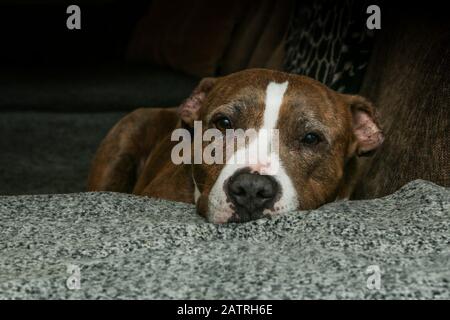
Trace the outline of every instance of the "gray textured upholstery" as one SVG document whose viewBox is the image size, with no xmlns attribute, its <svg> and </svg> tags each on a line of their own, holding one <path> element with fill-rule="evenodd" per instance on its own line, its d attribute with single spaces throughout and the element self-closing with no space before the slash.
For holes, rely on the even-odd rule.
<svg viewBox="0 0 450 320">
<path fill-rule="evenodd" d="M 109 65 L 77 68 L 69 66 L 62 68 L 49 67 L 35 68 L 2 68 L 0 75 L 0 110 L 16 111 L 25 110 L 40 111 L 45 110 L 63 112 L 71 111 L 80 112 L 90 112 L 114 110 L 130 110 L 143 106 L 166 107 L 175 106 L 189 95 L 198 82 L 196 78 L 166 69 L 156 67 L 142 66 Z"/>
<path fill-rule="evenodd" d="M 155 67 L 107 65 L 88 68 L 67 67 L 62 69 L 48 68 L 26 68 L 22 70 L 15 68 L 3 69 L 0 76 L 0 195 L 79 192 L 85 191 L 86 180 L 90 161 L 101 140 L 112 126 L 127 112 L 140 107 L 168 107 L 175 106 L 188 97 L 199 80 L 170 70 Z"/>
<path fill-rule="evenodd" d="M 218 299 L 271 298 L 275 299 L 320 298 L 375 298 L 400 299 L 423 298 L 450 299 L 450 190 L 424 181 L 414 181 L 389 197 L 369 201 L 337 202 L 309 212 L 294 212 L 271 219 L 263 219 L 244 224 L 214 225 L 206 222 L 196 214 L 192 205 L 115 193 L 88 193 L 56 195 L 0 197 L 0 298 L 87 298 L 96 299 L 119 298 L 197 298 Z M 76 265 L 80 270 L 80 290 L 69 290 L 66 285 L 69 277 L 68 265 Z M 380 271 L 380 287 L 367 287 L 368 278 L 375 275 L 377 266 Z"/>
</svg>

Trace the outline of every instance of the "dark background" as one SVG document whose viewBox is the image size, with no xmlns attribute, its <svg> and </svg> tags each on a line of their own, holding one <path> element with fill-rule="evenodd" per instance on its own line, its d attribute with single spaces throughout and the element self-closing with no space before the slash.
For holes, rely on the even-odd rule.
<svg viewBox="0 0 450 320">
<path fill-rule="evenodd" d="M 3 66 L 18 65 L 25 67 L 38 65 L 47 66 L 54 66 L 81 65 L 122 61 L 133 28 L 137 20 L 144 14 L 149 1 L 136 0 L 130 1 L 93 1 L 3 1 L 0 5 L 0 35 L 2 46 L 0 53 L 0 62 Z M 72 4 L 78 4 L 81 8 L 81 14 L 82 26 L 81 30 L 70 30 L 66 28 L 66 21 L 69 14 L 66 14 L 66 8 Z"/>
<path fill-rule="evenodd" d="M 197 78 L 150 65 L 137 65 L 125 62 L 125 54 L 131 32 L 137 21 L 146 11 L 149 1 L 76 1 L 81 8 L 82 30 L 68 30 L 66 26 L 67 6 L 75 3 L 66 1 L 1 1 L 0 9 L 0 195 L 77 192 L 86 190 L 85 183 L 91 159 L 101 140 L 112 126 L 127 112 L 142 106 L 173 106 L 188 95 L 196 84 Z"/>
<path fill-rule="evenodd" d="M 101 140 L 115 123 L 128 112 L 139 107 L 163 107 L 176 106 L 191 93 L 202 75 L 186 72 L 168 65 L 133 61 L 127 58 L 130 41 L 138 23 L 145 16 L 152 1 L 95 0 L 91 1 L 21 1 L 3 0 L 0 4 L 0 195 L 79 192 L 85 190 L 90 161 Z M 390 159 L 391 163 L 378 162 L 382 168 L 375 171 L 387 177 L 386 170 L 393 172 L 385 184 L 392 186 L 389 191 L 393 191 L 406 181 L 419 178 L 435 181 L 444 185 L 449 183 L 448 140 L 448 83 L 449 13 L 443 1 L 416 2 L 412 1 L 375 1 L 382 7 L 382 30 L 373 33 L 373 43 L 355 44 L 356 51 L 347 58 L 368 65 L 371 58 L 370 76 L 359 75 L 358 80 L 365 82 L 363 94 L 379 106 L 387 126 L 388 139 L 396 134 L 399 142 L 386 140 L 384 153 L 379 153 L 379 158 Z M 229 1 L 235 5 L 242 3 L 247 7 L 232 32 L 233 38 L 250 28 L 263 1 Z M 285 18 L 290 35 L 310 26 L 316 20 L 313 16 L 296 26 L 293 17 L 302 13 L 300 6 L 311 7 L 315 5 L 313 0 L 296 1 L 291 15 Z M 363 20 L 368 16 L 361 9 L 372 1 L 322 1 L 324 13 L 353 2 L 357 4 L 356 16 Z M 67 6 L 75 3 L 81 7 L 81 30 L 67 30 Z M 413 121 L 414 111 L 421 112 L 421 123 L 429 123 L 425 134 L 411 125 L 407 129 L 412 132 L 407 143 L 402 133 L 405 129 L 398 125 Z M 262 26 L 269 23 L 277 1 L 266 0 L 267 12 L 261 18 Z M 412 145 L 415 151 L 408 154 L 410 167 L 399 171 L 396 166 Z M 291 72 L 303 73 L 302 69 L 295 69 L 301 62 L 292 60 L 279 68 Z M 244 47 L 257 48 L 258 43 L 250 43 L 256 36 L 237 38 Z M 440 147 L 436 158 L 422 158 L 429 155 L 428 148 L 437 141 Z M 292 54 L 303 47 L 297 42 L 286 42 Z M 235 70 L 256 66 L 243 59 L 243 63 L 234 65 Z M 227 48 L 233 55 L 242 53 L 231 42 Z M 181 17 L 185 13 L 174 5 L 173 12 Z M 337 66 L 345 66 L 347 61 L 343 59 Z M 377 195 L 387 194 L 386 187 Z M 218 3 L 207 1 L 211 8 Z M 312 34 L 320 34 L 321 30 L 312 30 Z M 372 179 L 375 185 L 381 185 L 378 180 Z"/>
</svg>

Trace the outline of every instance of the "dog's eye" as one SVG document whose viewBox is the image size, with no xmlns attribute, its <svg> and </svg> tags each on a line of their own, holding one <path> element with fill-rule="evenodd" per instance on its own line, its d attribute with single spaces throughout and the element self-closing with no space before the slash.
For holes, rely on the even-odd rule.
<svg viewBox="0 0 450 320">
<path fill-rule="evenodd" d="M 315 133 L 308 133 L 302 138 L 301 142 L 307 145 L 317 145 L 321 140 L 320 136 Z"/>
<path fill-rule="evenodd" d="M 222 130 L 231 129 L 233 128 L 232 123 L 230 119 L 226 117 L 220 117 L 214 121 L 214 125 L 215 125 L 217 129 Z"/>
</svg>

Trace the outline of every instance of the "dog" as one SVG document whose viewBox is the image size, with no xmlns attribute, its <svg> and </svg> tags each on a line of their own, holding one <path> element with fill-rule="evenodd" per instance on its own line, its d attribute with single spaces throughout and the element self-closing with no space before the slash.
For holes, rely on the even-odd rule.
<svg viewBox="0 0 450 320">
<path fill-rule="evenodd" d="M 294 210 L 308 210 L 336 200 L 348 198 L 353 190 L 359 157 L 372 155 L 385 139 L 379 126 L 374 106 L 362 96 L 341 94 L 308 77 L 264 69 L 249 69 L 221 77 L 202 79 L 189 98 L 176 108 L 146 108 L 138 109 L 121 119 L 110 131 L 102 142 L 93 160 L 88 180 L 88 190 L 93 191 L 115 191 L 196 204 L 197 212 L 212 223 L 245 222 Z M 172 160 L 172 150 L 178 143 L 171 138 L 175 129 L 193 130 L 195 121 L 200 121 L 203 130 L 214 129 L 223 132 L 233 129 L 278 130 L 278 148 L 268 162 L 214 163 L 175 164 Z M 276 162 L 278 168 L 274 174 L 268 173 Z M 233 156 L 242 150 L 233 148 Z M 244 149 L 251 148 L 245 144 Z"/>
</svg>

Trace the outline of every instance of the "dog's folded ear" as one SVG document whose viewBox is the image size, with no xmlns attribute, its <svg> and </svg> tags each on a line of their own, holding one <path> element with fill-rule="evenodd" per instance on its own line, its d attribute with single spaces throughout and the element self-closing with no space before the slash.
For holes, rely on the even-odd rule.
<svg viewBox="0 0 450 320">
<path fill-rule="evenodd" d="M 353 130 L 357 145 L 356 148 L 356 152 L 358 156 L 369 156 L 384 142 L 384 136 L 378 122 L 375 108 L 369 101 L 362 97 L 357 95 L 345 95 L 345 99 L 350 107 L 353 119 Z"/>
<path fill-rule="evenodd" d="M 201 107 L 205 100 L 207 95 L 214 85 L 216 81 L 216 78 L 203 78 L 200 82 L 189 97 L 179 106 L 178 111 L 180 117 L 183 122 L 187 125 L 192 127 L 195 121 L 199 119 Z"/>
</svg>

